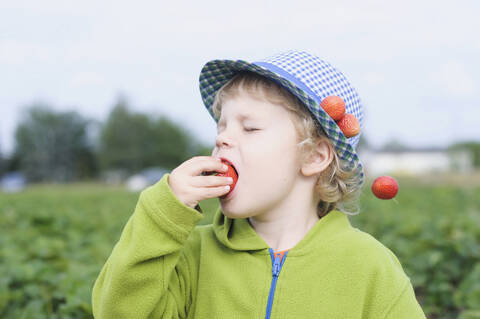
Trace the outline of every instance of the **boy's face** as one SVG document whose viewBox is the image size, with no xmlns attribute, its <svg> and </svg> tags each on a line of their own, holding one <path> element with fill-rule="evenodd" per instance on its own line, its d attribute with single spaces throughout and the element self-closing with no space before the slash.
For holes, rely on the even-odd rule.
<svg viewBox="0 0 480 319">
<path fill-rule="evenodd" d="M 296 146 L 297 140 L 297 134 L 289 112 L 284 107 L 255 99 L 246 93 L 243 93 L 223 103 L 221 115 L 217 127 L 216 145 L 211 156 L 224 157 L 233 163 L 238 172 L 238 181 L 230 196 L 220 201 L 224 214 L 232 218 L 241 218 L 257 216 L 285 208 L 286 202 L 300 174 L 300 165 Z"/>
</svg>

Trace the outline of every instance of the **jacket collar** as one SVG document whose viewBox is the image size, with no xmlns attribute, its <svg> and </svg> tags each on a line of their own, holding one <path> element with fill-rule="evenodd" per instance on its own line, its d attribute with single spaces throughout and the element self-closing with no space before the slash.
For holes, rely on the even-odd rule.
<svg viewBox="0 0 480 319">
<path fill-rule="evenodd" d="M 218 240 L 225 246 L 231 249 L 239 251 L 261 251 L 262 254 L 269 254 L 268 250 L 269 246 L 255 231 L 246 218 L 233 219 L 225 216 L 219 207 L 215 214 L 213 222 L 213 230 Z M 306 254 L 330 241 L 344 232 L 353 229 L 346 214 L 337 210 L 333 210 L 319 220 L 299 242 L 294 247 L 289 250 L 289 256 L 298 256 Z"/>
</svg>

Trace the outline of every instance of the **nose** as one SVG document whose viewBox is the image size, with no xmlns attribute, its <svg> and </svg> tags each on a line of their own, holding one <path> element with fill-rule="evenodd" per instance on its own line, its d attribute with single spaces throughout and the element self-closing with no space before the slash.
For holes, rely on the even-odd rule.
<svg viewBox="0 0 480 319">
<path fill-rule="evenodd" d="M 221 147 L 231 146 L 232 145 L 232 141 L 230 136 L 228 134 L 226 129 L 225 129 L 218 134 L 217 134 L 215 142 L 216 142 L 216 147 L 220 148 Z"/>
</svg>

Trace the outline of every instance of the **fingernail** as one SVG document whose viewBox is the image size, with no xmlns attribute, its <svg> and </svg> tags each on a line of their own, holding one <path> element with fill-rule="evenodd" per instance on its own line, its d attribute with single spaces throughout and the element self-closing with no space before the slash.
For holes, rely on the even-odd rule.
<svg viewBox="0 0 480 319">
<path fill-rule="evenodd" d="M 233 178 L 229 177 L 228 176 L 228 181 L 231 182 L 233 182 Z"/>
<path fill-rule="evenodd" d="M 228 190 L 230 189 L 230 186 L 225 186 L 225 189 Z"/>
<path fill-rule="evenodd" d="M 228 170 L 228 166 L 227 165 L 223 165 L 223 168 L 224 170 Z"/>
</svg>

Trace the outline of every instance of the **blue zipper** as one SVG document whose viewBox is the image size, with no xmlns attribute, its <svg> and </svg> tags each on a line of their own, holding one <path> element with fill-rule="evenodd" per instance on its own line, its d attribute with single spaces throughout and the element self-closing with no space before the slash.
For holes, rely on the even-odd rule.
<svg viewBox="0 0 480 319">
<path fill-rule="evenodd" d="M 269 319 L 271 314 L 271 310 L 276 286 L 279 274 L 285 260 L 288 252 L 284 253 L 283 260 L 281 255 L 278 257 L 274 257 L 274 253 L 272 248 L 268 248 L 271 256 L 272 264 L 272 280 L 271 287 L 268 300 L 266 316 L 266 319 Z"/>
</svg>

